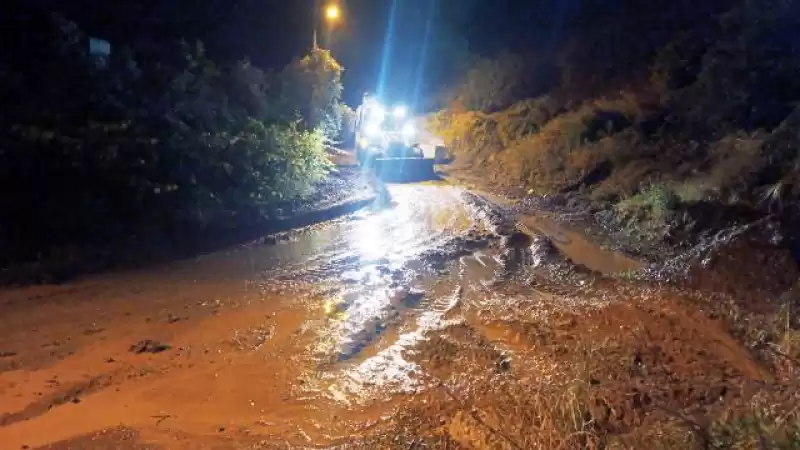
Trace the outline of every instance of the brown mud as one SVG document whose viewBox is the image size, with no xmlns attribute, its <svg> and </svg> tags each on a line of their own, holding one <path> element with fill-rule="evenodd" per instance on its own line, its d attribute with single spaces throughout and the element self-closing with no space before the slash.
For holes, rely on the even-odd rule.
<svg viewBox="0 0 800 450">
<path fill-rule="evenodd" d="M 39 286 L 0 290 L 0 448 L 93 449 L 276 449 L 280 448 L 447 449 L 705 448 L 718 436 L 712 424 L 729 414 L 747 415 L 758 404 L 786 423 L 793 419 L 792 408 L 800 402 L 790 346 L 781 348 L 788 358 L 770 357 L 751 339 L 754 328 L 766 330 L 798 272 L 777 250 L 767 257 L 770 288 L 757 287 L 759 275 L 750 276 L 746 299 L 731 288 L 746 269 L 730 262 L 753 247 L 715 252 L 711 263 L 688 259 L 685 283 L 656 283 L 618 276 L 644 267 L 631 258 L 602 249 L 576 231 L 539 217 L 513 215 L 491 199 L 442 183 L 390 186 L 393 204 L 206 256 L 150 269 L 103 275 L 59 286 Z M 759 320 L 745 325 L 731 311 Z"/>
</svg>

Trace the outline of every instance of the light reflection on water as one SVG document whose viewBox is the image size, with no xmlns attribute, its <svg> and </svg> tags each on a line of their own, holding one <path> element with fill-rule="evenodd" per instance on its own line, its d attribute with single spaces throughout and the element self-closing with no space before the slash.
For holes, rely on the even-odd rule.
<svg viewBox="0 0 800 450">
<path fill-rule="evenodd" d="M 472 220 L 460 196 L 461 190 L 452 187 L 390 185 L 390 191 L 393 207 L 375 212 L 369 212 L 349 230 L 348 239 L 349 247 L 366 263 L 387 259 L 393 263 L 403 263 L 417 255 L 420 251 L 434 246 L 444 238 L 467 230 L 472 224 Z"/>
<path fill-rule="evenodd" d="M 444 186 L 389 186 L 394 207 L 378 211 L 366 211 L 350 228 L 338 257 L 346 255 L 358 264 L 340 275 L 343 287 L 320 308 L 328 318 L 325 326 L 321 327 L 314 351 L 318 355 L 324 355 L 318 385 L 310 388 L 336 401 L 347 403 L 404 392 L 412 392 L 420 387 L 420 368 L 405 356 L 423 339 L 427 332 L 446 323 L 443 316 L 458 280 L 453 279 L 442 283 L 434 275 L 408 282 L 408 268 L 422 252 L 441 245 L 452 236 L 464 234 L 475 224 L 458 188 Z"/>
</svg>

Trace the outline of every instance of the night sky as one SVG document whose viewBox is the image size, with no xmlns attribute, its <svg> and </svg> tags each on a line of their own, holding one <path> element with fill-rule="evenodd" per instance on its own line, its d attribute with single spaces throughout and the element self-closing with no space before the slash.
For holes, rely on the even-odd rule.
<svg viewBox="0 0 800 450">
<path fill-rule="evenodd" d="M 357 101 L 365 90 L 381 90 L 386 97 L 410 102 L 452 80 L 470 45 L 476 51 L 493 52 L 492 42 L 504 47 L 506 31 L 518 32 L 520 27 L 508 26 L 508 17 L 519 17 L 531 2 L 518 0 L 338 0 L 345 10 L 342 22 L 333 30 L 320 29 L 320 44 L 330 49 L 345 68 L 345 99 L 351 103 Z M 293 59 L 308 52 L 311 46 L 316 5 L 321 7 L 322 0 L 27 0 L 18 0 L 17 6 L 61 13 L 78 24 L 87 34 L 109 40 L 115 46 L 134 44 L 152 48 L 177 39 L 203 40 L 213 60 L 232 62 L 246 57 L 262 68 L 281 68 Z M 13 2 L 3 6 L 13 8 Z"/>
<path fill-rule="evenodd" d="M 320 40 L 345 67 L 345 100 L 351 104 L 358 101 L 365 90 L 380 90 L 387 99 L 413 103 L 451 83 L 461 74 L 468 55 L 492 56 L 502 51 L 518 53 L 532 60 L 556 57 L 562 45 L 577 34 L 616 23 L 619 30 L 626 30 L 619 23 L 632 15 L 654 15 L 640 32 L 650 32 L 674 17 L 683 16 L 711 20 L 710 16 L 697 13 L 702 1 L 690 0 L 337 0 L 344 8 L 343 20 L 331 33 L 321 30 Z M 76 22 L 90 35 L 110 40 L 113 45 L 144 44 L 152 48 L 181 39 L 203 40 L 213 60 L 230 63 L 246 57 L 259 67 L 279 69 L 311 49 L 314 12 L 320 9 L 325 0 L 16 0 L 16 4 L 45 11 L 55 11 Z M 620 45 L 630 45 L 629 36 L 619 36 Z M 732 0 L 708 0 L 707 4 L 728 3 Z M 3 8 L 15 5 L 13 1 L 4 3 Z"/>
</svg>

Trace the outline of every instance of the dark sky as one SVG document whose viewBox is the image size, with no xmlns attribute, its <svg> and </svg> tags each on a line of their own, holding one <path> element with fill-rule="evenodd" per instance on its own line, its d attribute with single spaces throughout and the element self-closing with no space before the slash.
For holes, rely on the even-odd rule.
<svg viewBox="0 0 800 450">
<path fill-rule="evenodd" d="M 337 0 L 345 9 L 343 22 L 329 33 L 321 29 L 320 40 L 345 67 L 345 100 L 356 102 L 365 90 L 382 90 L 388 98 L 411 103 L 449 82 L 459 73 L 467 52 L 489 56 L 504 50 L 522 54 L 530 59 L 553 57 L 565 40 L 592 27 L 600 29 L 631 15 L 652 12 L 658 14 L 645 31 L 658 26 L 672 13 L 691 12 L 683 15 L 694 16 L 697 5 L 732 1 L 727 0 L 541 0 Z M 3 3 L 3 9 L 15 4 L 47 11 L 58 11 L 92 35 L 110 40 L 114 46 L 145 42 L 154 47 L 183 38 L 203 40 L 213 59 L 229 63 L 248 56 L 259 67 L 280 69 L 294 58 L 304 55 L 311 47 L 314 15 L 324 0 L 12 0 Z"/>
<path fill-rule="evenodd" d="M 55 11 L 74 21 L 90 35 L 110 40 L 115 47 L 133 42 L 158 47 L 162 42 L 201 39 L 214 59 L 228 62 L 248 57 L 259 67 L 277 69 L 310 50 L 315 11 L 319 10 L 324 2 L 318 0 L 15 0 L 2 6 L 34 8 L 44 12 Z M 437 84 L 452 63 L 447 61 L 466 45 L 452 45 L 461 33 L 473 0 L 338 0 L 345 10 L 342 22 L 333 30 L 320 29 L 320 43 L 330 48 L 346 69 L 345 77 L 346 99 L 354 101 L 366 90 L 374 90 L 381 86 L 389 97 L 406 98 L 418 90 Z"/>
</svg>

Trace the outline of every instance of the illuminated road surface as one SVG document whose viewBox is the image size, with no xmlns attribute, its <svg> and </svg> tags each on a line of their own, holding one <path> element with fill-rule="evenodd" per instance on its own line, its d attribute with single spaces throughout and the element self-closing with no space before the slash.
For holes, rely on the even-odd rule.
<svg viewBox="0 0 800 450">
<path fill-rule="evenodd" d="M 640 263 L 596 245 L 585 236 L 546 217 L 515 216 L 515 226 L 496 205 L 447 184 L 391 185 L 393 205 L 215 254 L 143 271 L 105 275 L 61 286 L 0 290 L 0 449 L 345 449 L 352 450 L 605 448 L 600 434 L 657 419 L 662 407 L 685 412 L 748 401 L 735 397 L 743 380 L 767 387 L 781 372 L 766 369 L 716 318 L 702 314 L 681 292 L 601 275 L 637 269 Z M 772 386 L 774 391 L 793 396 L 786 405 L 798 405 L 797 389 Z"/>
<path fill-rule="evenodd" d="M 65 286 L 38 287 L 5 291 L 0 338 L 0 440 L 6 448 L 34 447 L 64 441 L 79 449 L 88 441 L 101 448 L 133 448 L 150 443 L 161 448 L 192 448 L 248 442 L 333 443 L 388 413 L 393 396 L 424 389 L 425 381 L 419 367 L 404 356 L 429 331 L 446 323 L 445 313 L 455 307 L 466 282 L 474 287 L 491 279 L 496 263 L 476 249 L 486 228 L 458 188 L 440 184 L 391 186 L 392 207 L 359 214 L 294 234 L 274 244 L 253 245 L 147 271 L 102 276 Z M 152 354 L 136 343 L 149 340 L 169 347 Z M 469 252 L 463 250 L 464 238 L 471 244 Z"/>
</svg>

